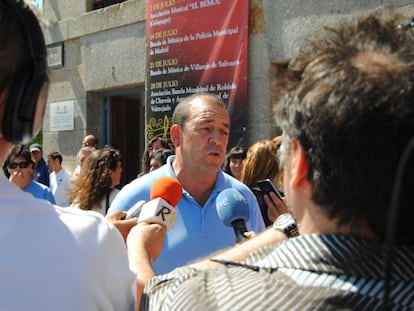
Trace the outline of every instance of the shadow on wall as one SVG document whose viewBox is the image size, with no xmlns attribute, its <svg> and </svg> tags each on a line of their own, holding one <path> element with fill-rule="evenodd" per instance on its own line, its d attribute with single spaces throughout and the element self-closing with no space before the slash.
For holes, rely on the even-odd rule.
<svg viewBox="0 0 414 311">
<path fill-rule="evenodd" d="M 119 3 L 126 1 L 127 0 L 94 0 L 93 3 L 93 10 L 95 10 L 103 8 L 107 6 L 108 6 Z"/>
</svg>

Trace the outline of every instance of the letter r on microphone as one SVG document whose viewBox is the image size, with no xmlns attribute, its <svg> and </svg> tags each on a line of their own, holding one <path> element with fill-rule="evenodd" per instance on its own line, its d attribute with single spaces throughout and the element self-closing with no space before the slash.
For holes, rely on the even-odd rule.
<svg viewBox="0 0 414 311">
<path fill-rule="evenodd" d="M 167 231 L 171 230 L 174 224 L 177 214 L 177 209 L 161 198 L 156 198 L 146 203 L 143 208 L 138 218 L 138 222 L 155 223 L 160 224 L 166 226 Z"/>
</svg>

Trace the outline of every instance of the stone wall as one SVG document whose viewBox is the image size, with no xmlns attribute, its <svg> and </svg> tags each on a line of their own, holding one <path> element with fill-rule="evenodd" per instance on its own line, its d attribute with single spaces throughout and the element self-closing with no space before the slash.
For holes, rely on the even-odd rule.
<svg viewBox="0 0 414 311">
<path fill-rule="evenodd" d="M 51 80 L 49 102 L 75 100 L 75 130 L 71 132 L 50 132 L 49 113 L 47 109 L 43 132 L 45 154 L 57 150 L 61 152 L 69 169 L 75 167 L 75 154 L 79 148 L 82 137 L 89 132 L 100 133 L 100 94 L 118 89 L 140 87 L 145 85 L 146 60 L 145 55 L 145 0 L 130 0 L 101 9 L 92 11 L 92 0 L 44 0 L 43 9 L 44 16 L 50 23 L 44 30 L 47 45 L 64 42 L 65 64 L 63 68 L 51 69 Z M 249 117 L 247 129 L 247 143 L 250 144 L 260 139 L 268 139 L 279 133 L 276 125 L 272 120 L 272 106 L 270 96 L 270 86 L 273 78 L 270 74 L 272 67 L 285 66 L 287 60 L 293 56 L 304 41 L 318 36 L 321 32 L 322 27 L 342 18 L 363 14 L 381 5 L 393 4 L 408 16 L 414 16 L 413 5 L 409 5 L 411 1 L 344 0 L 250 0 L 248 98 Z"/>
</svg>

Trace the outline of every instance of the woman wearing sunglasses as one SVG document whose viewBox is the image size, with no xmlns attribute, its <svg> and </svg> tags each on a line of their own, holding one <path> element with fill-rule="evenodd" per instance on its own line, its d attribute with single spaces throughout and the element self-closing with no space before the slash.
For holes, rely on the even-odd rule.
<svg viewBox="0 0 414 311">
<path fill-rule="evenodd" d="M 13 147 L 9 152 L 9 154 L 4 164 L 4 170 L 9 179 L 9 181 L 13 183 L 23 191 L 31 193 L 35 198 L 47 200 L 53 204 L 55 204 L 55 200 L 50 188 L 34 180 L 33 176 L 35 165 L 31 157 L 31 154 L 28 148 L 24 145 L 18 144 Z"/>
</svg>

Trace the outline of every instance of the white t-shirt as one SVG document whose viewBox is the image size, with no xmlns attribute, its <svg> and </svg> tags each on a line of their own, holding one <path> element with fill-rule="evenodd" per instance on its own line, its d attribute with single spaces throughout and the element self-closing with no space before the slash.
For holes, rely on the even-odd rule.
<svg viewBox="0 0 414 311">
<path fill-rule="evenodd" d="M 112 188 L 110 194 L 109 192 L 109 196 L 108 201 L 106 196 L 102 199 L 100 203 L 95 205 L 92 209 L 94 211 L 104 216 L 107 214 L 107 210 L 108 210 L 112 202 L 120 191 L 120 190 L 116 188 Z M 69 206 L 73 208 L 79 209 L 79 204 L 77 203 L 73 203 Z"/>
<path fill-rule="evenodd" d="M 126 247 L 121 235 L 116 228 L 96 212 L 56 207 L 44 200 L 36 199 L 31 195 L 22 191 L 7 180 L 2 170 L 0 173 L 0 310 L 26 310 L 59 311 L 128 310 L 134 310 L 135 275 L 129 268 Z"/>
<path fill-rule="evenodd" d="M 63 168 L 59 172 L 55 173 L 54 171 L 51 172 L 49 177 L 50 187 L 55 199 L 56 205 L 63 207 L 68 207 L 70 204 L 69 197 L 69 193 L 72 186 L 71 179 L 71 175 L 68 171 Z"/>
</svg>

